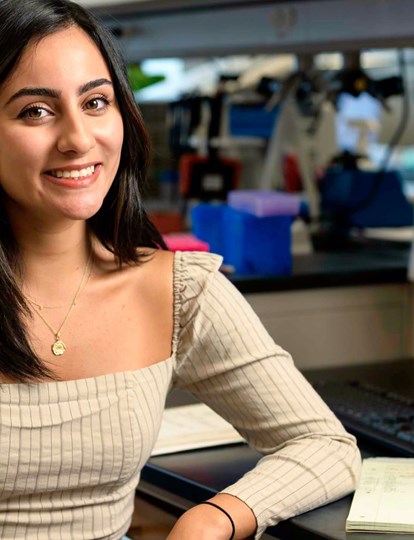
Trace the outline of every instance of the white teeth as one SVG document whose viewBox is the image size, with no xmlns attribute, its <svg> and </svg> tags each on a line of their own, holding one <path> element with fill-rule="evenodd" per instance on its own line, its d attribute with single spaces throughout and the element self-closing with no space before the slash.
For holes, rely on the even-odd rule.
<svg viewBox="0 0 414 540">
<path fill-rule="evenodd" d="M 95 169 L 95 166 L 91 166 L 80 170 L 64 171 L 57 170 L 55 171 L 50 171 L 50 174 L 55 177 L 60 178 L 82 178 L 90 176 L 94 173 Z"/>
</svg>

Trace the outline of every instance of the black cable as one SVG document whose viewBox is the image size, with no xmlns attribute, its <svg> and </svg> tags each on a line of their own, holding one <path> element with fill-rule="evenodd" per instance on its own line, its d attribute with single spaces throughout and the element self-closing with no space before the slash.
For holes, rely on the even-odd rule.
<svg viewBox="0 0 414 540">
<path fill-rule="evenodd" d="M 376 197 L 393 154 L 407 126 L 410 115 L 410 103 L 408 87 L 407 64 L 405 58 L 404 51 L 400 49 L 398 52 L 399 66 L 400 75 L 403 81 L 404 92 L 403 93 L 402 112 L 399 124 L 389 142 L 386 152 L 379 170 L 375 178 L 373 186 L 369 195 L 363 200 L 349 208 L 352 212 L 366 208 Z"/>
<path fill-rule="evenodd" d="M 393 153 L 399 142 L 407 126 L 410 115 L 410 101 L 408 91 L 408 81 L 407 66 L 403 50 L 399 50 L 398 52 L 400 75 L 403 82 L 404 93 L 403 91 L 402 115 L 398 126 L 388 145 L 388 148 L 382 163 L 381 170 L 386 171 Z"/>
</svg>

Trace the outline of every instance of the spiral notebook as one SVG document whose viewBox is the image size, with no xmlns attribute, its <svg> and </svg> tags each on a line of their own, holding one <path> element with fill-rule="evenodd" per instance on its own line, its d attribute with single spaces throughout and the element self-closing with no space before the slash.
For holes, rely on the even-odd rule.
<svg viewBox="0 0 414 540">
<path fill-rule="evenodd" d="M 346 531 L 351 532 L 365 531 L 383 533 L 414 533 L 414 458 L 384 458 L 368 458 L 363 461 L 362 472 L 360 482 L 354 496 L 350 511 L 346 523 Z"/>
</svg>

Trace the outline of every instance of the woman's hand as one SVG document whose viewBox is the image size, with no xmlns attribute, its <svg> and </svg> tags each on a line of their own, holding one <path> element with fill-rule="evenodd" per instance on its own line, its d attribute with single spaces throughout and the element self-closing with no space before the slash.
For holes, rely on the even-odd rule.
<svg viewBox="0 0 414 540">
<path fill-rule="evenodd" d="M 228 517 L 220 510 L 209 505 L 201 504 L 192 508 L 183 514 L 177 521 L 166 540 L 230 540 L 232 532 L 232 526 Z M 220 494 L 208 500 L 218 505 L 228 512 L 234 521 L 235 529 L 234 540 L 239 540 L 251 538 L 256 529 L 256 520 L 254 514 L 247 505 L 237 498 L 227 494 Z"/>
</svg>

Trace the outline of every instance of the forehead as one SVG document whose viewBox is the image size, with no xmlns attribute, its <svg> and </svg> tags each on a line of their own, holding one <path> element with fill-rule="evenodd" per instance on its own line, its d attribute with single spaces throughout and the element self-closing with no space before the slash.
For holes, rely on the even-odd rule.
<svg viewBox="0 0 414 540">
<path fill-rule="evenodd" d="M 111 80 L 110 74 L 105 61 L 97 46 L 85 32 L 78 27 L 74 26 L 49 35 L 40 40 L 29 43 L 19 62 L 5 86 L 4 90 L 13 91 L 16 87 L 31 86 L 46 86 L 62 90 L 66 87 L 73 85 L 77 86 L 93 79 L 104 77 Z"/>
</svg>

